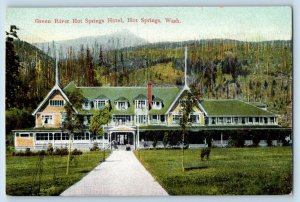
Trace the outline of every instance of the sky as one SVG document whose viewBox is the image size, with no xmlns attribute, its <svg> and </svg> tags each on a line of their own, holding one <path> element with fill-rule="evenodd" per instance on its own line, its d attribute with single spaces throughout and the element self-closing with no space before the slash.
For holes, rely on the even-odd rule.
<svg viewBox="0 0 300 202">
<path fill-rule="evenodd" d="M 290 40 L 292 37 L 292 11 L 291 7 L 280 7 L 275 7 L 112 7 L 78 8 L 8 8 L 6 11 L 6 31 L 12 23 L 20 28 L 18 34 L 20 38 L 29 42 L 40 42 L 57 41 L 77 38 L 85 36 L 96 36 L 109 34 L 123 30 L 127 30 L 141 37 L 150 42 L 174 41 L 178 41 L 219 38 L 233 39 L 247 41 L 282 40 Z M 122 18 L 124 23 L 107 23 L 107 18 Z M 148 19 L 159 19 L 161 23 L 145 23 L 141 22 L 141 18 Z M 95 23 L 90 24 L 85 23 L 85 19 L 94 20 L 104 19 L 104 23 L 99 24 Z M 166 23 L 165 18 L 169 18 L 178 19 L 180 23 Z M 55 19 L 60 19 L 69 20 L 69 24 L 54 23 Z M 36 20 L 50 20 L 52 23 L 37 23 Z M 127 22 L 128 18 L 136 18 L 139 22 Z M 83 23 L 73 23 L 72 19 L 81 19 Z"/>
</svg>

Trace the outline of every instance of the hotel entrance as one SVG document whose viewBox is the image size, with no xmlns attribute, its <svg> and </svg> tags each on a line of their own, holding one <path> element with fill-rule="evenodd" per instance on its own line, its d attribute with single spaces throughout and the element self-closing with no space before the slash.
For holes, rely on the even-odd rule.
<svg viewBox="0 0 300 202">
<path fill-rule="evenodd" d="M 131 127 L 123 125 L 119 125 L 114 127 L 104 128 L 109 137 L 109 142 L 111 149 L 115 148 L 120 149 L 124 148 L 130 145 L 131 145 L 131 149 L 135 149 L 139 148 L 139 132 L 136 129 L 136 127 Z"/>
<path fill-rule="evenodd" d="M 133 141 L 134 137 L 133 139 L 133 133 L 121 132 L 115 132 L 111 134 L 111 141 L 115 141 L 117 144 L 118 145 L 124 145 L 128 144 L 133 145 L 134 139 Z"/>
</svg>

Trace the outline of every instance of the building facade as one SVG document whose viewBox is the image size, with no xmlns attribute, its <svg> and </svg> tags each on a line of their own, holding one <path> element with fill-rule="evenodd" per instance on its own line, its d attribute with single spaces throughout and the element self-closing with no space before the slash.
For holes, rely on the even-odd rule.
<svg viewBox="0 0 300 202">
<path fill-rule="evenodd" d="M 152 86 L 150 81 L 146 87 L 78 87 L 72 82 L 63 89 L 58 85 L 55 85 L 38 107 L 32 114 L 35 118 L 35 128 L 26 130 L 15 130 L 15 147 L 20 150 L 28 148 L 35 150 L 39 150 L 46 149 L 50 143 L 55 147 L 63 147 L 71 145 L 75 148 L 87 150 L 97 143 L 100 148 L 110 148 L 112 140 L 118 145 L 131 145 L 132 149 L 136 149 L 141 147 L 141 140 L 139 136 L 139 129 L 147 130 L 151 130 L 159 127 L 165 130 L 171 129 L 175 127 L 180 128 L 181 108 L 180 100 L 189 89 L 185 87 L 172 86 L 172 87 Z M 196 102 L 189 117 L 189 127 L 200 130 L 209 127 L 270 126 L 278 126 L 277 116 L 263 108 L 238 100 L 202 100 Z M 71 139 L 68 133 L 63 130 L 63 125 L 66 115 L 65 104 L 70 102 L 65 92 L 71 91 L 79 88 L 85 98 L 85 100 L 80 109 L 73 108 L 74 112 L 80 116 L 84 126 L 82 130 L 75 131 Z M 104 127 L 105 135 L 99 139 L 92 134 L 88 129 L 91 118 L 96 110 L 99 110 L 109 105 L 112 120 Z"/>
</svg>

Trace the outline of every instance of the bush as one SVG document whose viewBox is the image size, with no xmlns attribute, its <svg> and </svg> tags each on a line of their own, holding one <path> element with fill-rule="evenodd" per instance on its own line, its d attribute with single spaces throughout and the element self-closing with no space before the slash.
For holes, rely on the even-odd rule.
<svg viewBox="0 0 300 202">
<path fill-rule="evenodd" d="M 255 145 L 255 147 L 259 145 L 260 139 L 261 139 L 258 133 L 257 132 L 256 134 L 254 130 L 253 133 L 251 135 L 252 140 L 253 144 L 254 147 Z"/>
<path fill-rule="evenodd" d="M 90 151 L 98 151 L 99 149 L 97 141 L 96 143 L 95 141 L 92 148 L 90 148 Z"/>
<path fill-rule="evenodd" d="M 168 132 L 166 132 L 164 133 L 163 142 L 164 147 L 165 149 L 168 144 L 169 140 L 169 136 Z"/>
<path fill-rule="evenodd" d="M 54 150 L 52 143 L 50 143 L 48 144 L 47 153 L 50 155 L 52 155 Z"/>
<path fill-rule="evenodd" d="M 206 155 L 206 159 L 208 160 L 210 155 L 211 150 L 208 146 L 207 148 L 202 148 L 201 151 L 201 155 L 200 153 L 201 162 L 203 160 Z"/>
<path fill-rule="evenodd" d="M 75 149 L 70 153 L 73 155 L 82 155 L 83 152 L 79 150 Z"/>
<path fill-rule="evenodd" d="M 153 148 L 155 148 L 157 144 L 157 139 L 155 137 L 152 144 Z"/>
<path fill-rule="evenodd" d="M 66 147 L 64 148 L 60 148 L 62 149 L 56 148 L 53 154 L 54 155 L 59 155 L 63 156 L 64 155 L 68 155 L 69 152 L 67 148 Z"/>
</svg>

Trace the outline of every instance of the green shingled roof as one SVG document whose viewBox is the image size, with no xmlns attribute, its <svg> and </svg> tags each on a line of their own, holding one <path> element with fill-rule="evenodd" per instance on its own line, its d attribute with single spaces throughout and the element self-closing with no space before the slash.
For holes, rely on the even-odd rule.
<svg viewBox="0 0 300 202">
<path fill-rule="evenodd" d="M 136 100 L 147 100 L 148 99 L 146 95 L 142 94 L 139 94 L 138 96 L 133 99 Z"/>
<path fill-rule="evenodd" d="M 102 94 L 100 95 L 96 98 L 95 99 L 105 100 L 109 100 L 110 99 L 106 96 Z"/>
<path fill-rule="evenodd" d="M 104 96 L 108 97 L 112 105 L 112 114 L 134 114 L 134 100 L 137 96 L 142 95 L 147 95 L 147 87 L 90 87 L 78 87 L 72 82 L 63 89 L 66 91 L 72 91 L 72 89 L 79 88 L 82 92 L 85 98 L 89 100 L 96 98 L 100 95 L 104 95 Z M 162 98 L 164 106 L 161 110 L 150 110 L 150 114 L 165 114 L 168 109 L 177 96 L 181 89 L 182 88 L 176 86 L 172 87 L 158 87 L 152 86 L 152 93 L 155 98 L 156 97 Z M 126 110 L 119 110 L 115 109 L 114 101 L 121 97 L 126 98 L 129 102 L 129 108 Z M 93 111 L 81 110 L 77 109 L 82 113 L 89 113 Z"/>
<path fill-rule="evenodd" d="M 124 97 L 120 97 L 116 99 L 115 102 L 123 102 L 121 101 L 125 102 L 129 102 L 130 101 L 126 98 Z"/>
<path fill-rule="evenodd" d="M 275 114 L 265 110 L 263 110 L 257 107 L 239 100 L 203 100 L 199 102 L 202 105 L 208 116 L 218 116 L 222 115 L 227 116 L 244 116 L 242 115 L 249 116 L 274 116 Z"/>
</svg>

